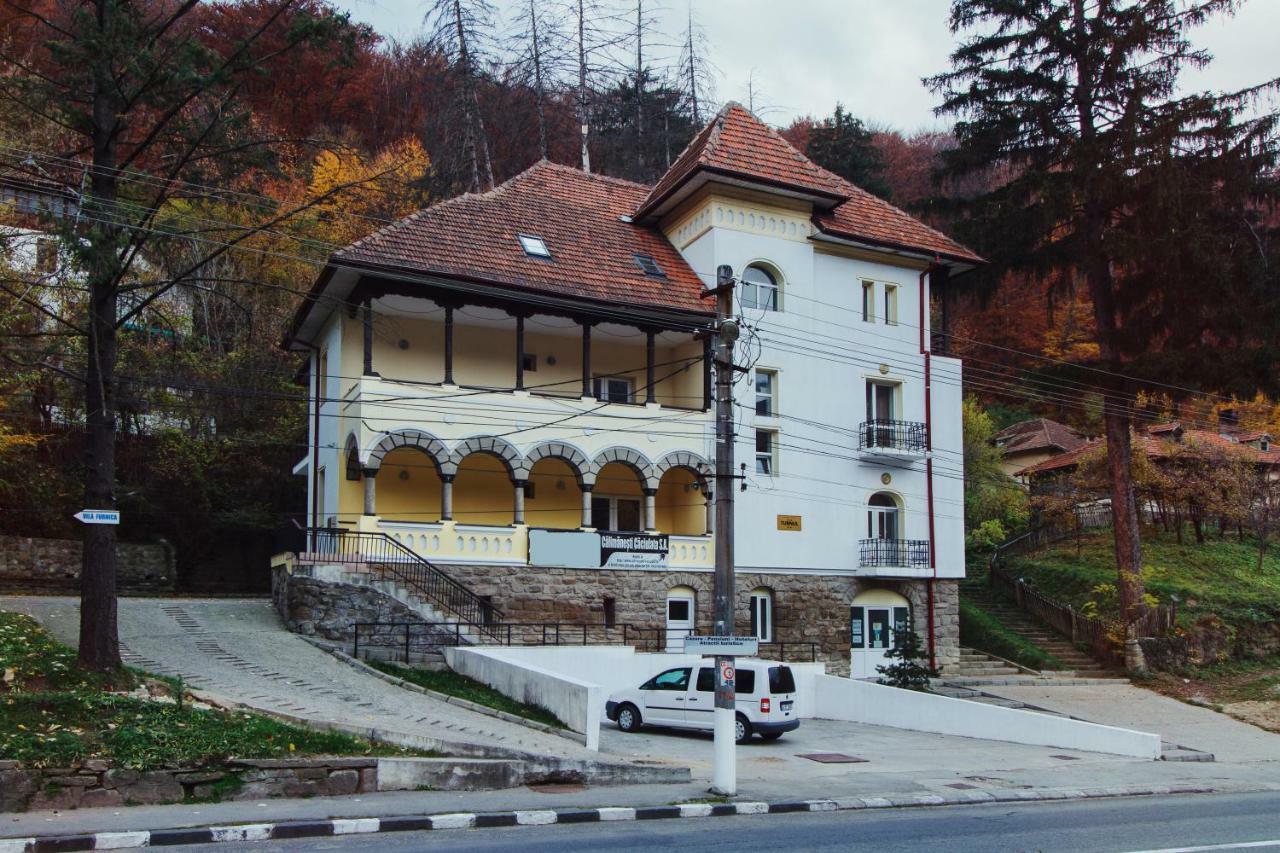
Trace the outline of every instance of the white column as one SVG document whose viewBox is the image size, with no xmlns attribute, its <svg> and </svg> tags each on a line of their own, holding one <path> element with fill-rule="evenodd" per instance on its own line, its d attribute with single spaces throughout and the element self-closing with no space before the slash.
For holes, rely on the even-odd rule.
<svg viewBox="0 0 1280 853">
<path fill-rule="evenodd" d="M 513 481 L 514 487 L 514 524 L 520 525 L 525 523 L 525 490 L 526 480 Z"/>
<path fill-rule="evenodd" d="M 584 528 L 592 528 L 592 504 L 593 486 L 585 485 L 582 488 L 582 522 L 581 526 Z"/>
<path fill-rule="evenodd" d="M 442 475 L 442 520 L 447 521 L 452 520 L 453 516 L 453 475 Z"/>
<path fill-rule="evenodd" d="M 654 531 L 656 528 L 656 489 L 644 488 L 644 512 L 643 527 L 645 531 Z"/>
</svg>

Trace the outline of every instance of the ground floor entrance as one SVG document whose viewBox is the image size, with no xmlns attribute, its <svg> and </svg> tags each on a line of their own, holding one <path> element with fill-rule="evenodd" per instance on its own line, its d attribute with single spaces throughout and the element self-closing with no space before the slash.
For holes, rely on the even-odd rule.
<svg viewBox="0 0 1280 853">
<path fill-rule="evenodd" d="M 850 606 L 850 677 L 874 679 L 880 676 L 876 668 L 887 663 L 886 652 L 893 648 L 899 637 L 909 629 L 910 619 L 910 605 L 905 597 L 889 590 L 875 589 L 861 593 L 854 598 Z"/>
</svg>

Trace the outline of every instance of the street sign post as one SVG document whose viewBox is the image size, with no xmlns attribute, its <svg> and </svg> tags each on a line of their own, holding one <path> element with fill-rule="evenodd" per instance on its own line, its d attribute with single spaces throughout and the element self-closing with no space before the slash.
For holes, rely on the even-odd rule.
<svg viewBox="0 0 1280 853">
<path fill-rule="evenodd" d="M 116 525 L 120 525 L 120 511 L 116 510 L 88 509 L 84 509 L 74 515 L 73 517 L 85 524 L 93 524 Z"/>
<path fill-rule="evenodd" d="M 684 653 L 689 654 L 696 654 L 706 656 L 752 657 L 758 655 L 759 641 L 756 637 L 719 636 L 686 636 L 684 640 Z"/>
</svg>

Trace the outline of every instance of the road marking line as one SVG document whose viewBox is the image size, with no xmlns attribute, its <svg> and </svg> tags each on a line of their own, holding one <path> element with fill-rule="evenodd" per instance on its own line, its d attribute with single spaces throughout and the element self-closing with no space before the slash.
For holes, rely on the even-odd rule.
<svg viewBox="0 0 1280 853">
<path fill-rule="evenodd" d="M 1238 842 L 1200 846 L 1131 851 L 1128 853 L 1202 853 L 1206 851 L 1252 849 L 1275 847 L 1280 847 L 1280 839 L 1249 842 Z"/>
</svg>

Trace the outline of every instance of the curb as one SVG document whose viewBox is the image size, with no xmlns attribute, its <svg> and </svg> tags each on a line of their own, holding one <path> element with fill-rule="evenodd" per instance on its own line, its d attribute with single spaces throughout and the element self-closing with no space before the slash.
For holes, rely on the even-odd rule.
<svg viewBox="0 0 1280 853">
<path fill-rule="evenodd" d="M 543 733 L 556 735 L 584 746 L 586 742 L 586 736 L 564 729 L 555 727 L 454 696 L 429 689 L 381 671 L 337 648 L 303 635 L 303 640 L 324 651 L 341 661 L 367 674 L 398 687 L 425 695 L 435 699 L 464 709 L 525 727 Z"/>
<path fill-rule="evenodd" d="M 1055 789 L 965 793 L 769 802 L 685 803 L 661 806 L 526 810 L 480 813 L 463 812 L 425 815 L 244 824 L 17 838 L 0 838 L 0 853 L 44 853 L 218 843 L 294 839 L 377 833 L 470 829 L 770 814 L 1049 801 L 1218 793 L 1215 788 L 1186 786 L 1123 786 L 1094 789 Z"/>
</svg>

